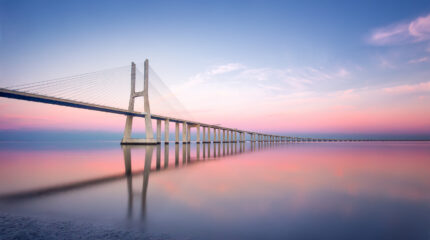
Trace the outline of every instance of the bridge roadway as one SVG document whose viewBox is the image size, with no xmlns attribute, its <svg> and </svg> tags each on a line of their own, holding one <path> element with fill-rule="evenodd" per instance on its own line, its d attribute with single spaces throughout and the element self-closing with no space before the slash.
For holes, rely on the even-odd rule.
<svg viewBox="0 0 430 240">
<path fill-rule="evenodd" d="M 78 101 L 52 97 L 31 93 L 24 92 L 2 88 L 0 88 L 0 97 L 30 101 L 77 108 L 97 111 L 132 116 L 145 118 L 145 112 L 130 111 L 123 109 L 88 103 Z M 151 119 L 161 120 L 178 123 L 185 123 L 188 125 L 196 125 L 205 128 L 205 127 L 241 133 L 247 133 L 253 136 L 263 136 L 262 140 L 258 137 L 253 141 L 292 141 L 339 141 L 332 139 L 300 138 L 296 137 L 290 137 L 270 135 L 262 133 L 242 130 L 230 128 L 188 120 L 152 114 L 151 115 Z M 265 138 L 264 137 L 274 137 L 279 139 Z"/>
</svg>

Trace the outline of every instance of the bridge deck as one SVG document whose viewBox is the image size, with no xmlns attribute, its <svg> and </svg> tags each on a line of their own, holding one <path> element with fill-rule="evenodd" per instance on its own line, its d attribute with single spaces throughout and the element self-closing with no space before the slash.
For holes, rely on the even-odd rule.
<svg viewBox="0 0 430 240">
<path fill-rule="evenodd" d="M 142 112 L 130 111 L 124 109 L 116 108 L 100 105 L 71 100 L 53 97 L 46 96 L 37 94 L 18 91 L 0 88 L 0 97 L 30 101 L 50 104 L 70 107 L 91 110 L 110 113 L 125 115 L 129 115 L 144 118 L 146 114 Z M 245 131 L 237 129 L 222 127 L 221 126 L 202 123 L 189 120 L 174 118 L 153 114 L 150 114 L 152 119 L 163 120 L 167 120 L 167 119 L 171 122 L 185 123 L 193 125 L 199 125 L 203 127 L 208 127 L 226 130 L 249 133 L 250 134 L 261 134 L 256 132 Z"/>
</svg>

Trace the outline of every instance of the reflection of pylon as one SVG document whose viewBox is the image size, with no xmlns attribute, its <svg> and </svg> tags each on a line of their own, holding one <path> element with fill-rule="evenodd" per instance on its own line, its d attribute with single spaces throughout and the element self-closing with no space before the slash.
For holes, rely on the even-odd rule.
<svg viewBox="0 0 430 240">
<path fill-rule="evenodd" d="M 146 138 L 143 139 L 131 138 L 133 119 L 133 115 L 127 115 L 126 122 L 123 139 L 122 138 L 121 144 L 156 144 L 160 143 L 155 139 L 154 140 L 150 109 L 148 93 L 148 68 L 149 70 L 148 60 L 146 59 L 144 63 L 144 87 L 143 91 L 137 92 L 135 91 L 136 87 L 136 67 L 134 62 L 132 62 L 131 67 L 131 90 L 128 111 L 130 112 L 134 111 L 134 105 L 136 97 L 144 97 L 145 125 L 145 132 Z"/>
</svg>

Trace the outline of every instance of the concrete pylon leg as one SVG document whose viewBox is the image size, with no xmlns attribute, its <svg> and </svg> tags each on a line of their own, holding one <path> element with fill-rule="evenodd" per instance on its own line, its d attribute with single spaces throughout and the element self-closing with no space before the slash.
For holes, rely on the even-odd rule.
<svg viewBox="0 0 430 240">
<path fill-rule="evenodd" d="M 223 131 L 223 140 L 221 141 L 226 142 L 226 138 L 225 129 L 221 130 Z"/>
<path fill-rule="evenodd" d="M 214 141 L 212 142 L 216 143 L 217 141 L 217 131 L 214 127 L 213 131 L 214 133 Z"/>
<path fill-rule="evenodd" d="M 191 126 L 187 126 L 187 143 L 190 143 L 191 141 Z"/>
<path fill-rule="evenodd" d="M 135 87 L 136 79 L 136 67 L 134 63 L 131 64 L 131 87 L 129 104 L 128 111 L 134 111 L 135 97 L 144 97 L 145 126 L 145 130 L 146 139 L 139 139 L 131 138 L 133 116 L 129 115 L 127 116 L 125 129 L 124 130 L 124 135 L 121 144 L 157 144 L 157 141 L 154 139 L 152 125 L 152 121 L 149 104 L 148 87 L 148 68 L 149 70 L 148 60 L 145 60 L 144 79 L 144 88 L 142 92 L 136 92 L 136 85 Z"/>
<path fill-rule="evenodd" d="M 203 127 L 202 130 L 202 142 L 205 143 L 206 143 L 206 127 Z"/>
<path fill-rule="evenodd" d="M 185 144 L 186 144 L 187 140 L 187 125 L 185 121 L 182 125 L 182 143 Z"/>
<path fill-rule="evenodd" d="M 200 143 L 200 125 L 198 125 L 196 126 L 196 130 L 197 138 L 196 139 L 197 143 Z"/>
<path fill-rule="evenodd" d="M 179 124 L 177 121 L 175 124 L 175 144 L 178 144 L 179 142 Z"/>
<path fill-rule="evenodd" d="M 157 143 L 160 143 L 161 141 L 161 120 L 157 120 Z"/>
<path fill-rule="evenodd" d="M 165 130 L 164 128 L 165 133 L 164 140 L 165 144 L 169 144 L 169 120 L 167 120 L 169 119 L 165 120 L 165 128 L 164 126 Z"/>
</svg>

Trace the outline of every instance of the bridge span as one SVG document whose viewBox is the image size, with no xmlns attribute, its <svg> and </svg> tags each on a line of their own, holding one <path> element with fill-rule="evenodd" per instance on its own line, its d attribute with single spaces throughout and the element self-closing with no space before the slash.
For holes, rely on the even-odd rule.
<svg viewBox="0 0 430 240">
<path fill-rule="evenodd" d="M 5 88 L 0 88 L 0 97 L 29 101 L 56 105 L 83 109 L 123 115 L 127 116 L 123 139 L 120 144 L 141 144 L 148 145 L 161 143 L 161 131 L 162 122 L 164 122 L 164 144 L 169 144 L 169 122 L 175 123 L 175 144 L 181 143 L 187 144 L 191 142 L 191 136 L 190 132 L 191 128 L 196 128 L 196 142 L 210 143 L 211 142 L 218 143 L 243 142 L 247 141 L 256 142 L 311 142 L 330 141 L 354 141 L 352 140 L 346 140 L 319 138 L 314 138 L 287 136 L 283 136 L 232 128 L 195 121 L 166 116 L 151 114 L 149 104 L 148 85 L 148 61 L 146 59 L 144 73 L 144 90 L 140 92 L 135 92 L 136 78 L 136 67 L 134 63 L 131 64 L 131 90 L 128 109 L 124 109 L 62 98 Z M 146 138 L 143 139 L 131 138 L 133 117 L 144 118 L 145 120 Z M 134 99 L 137 97 L 144 97 L 144 112 L 139 112 L 134 110 Z M 156 137 L 153 133 L 152 122 L 153 118 L 157 123 Z M 180 142 L 180 126 L 182 124 L 182 139 Z M 202 129 L 202 137 L 199 131 Z M 211 131 L 214 135 L 211 139 Z"/>
</svg>

